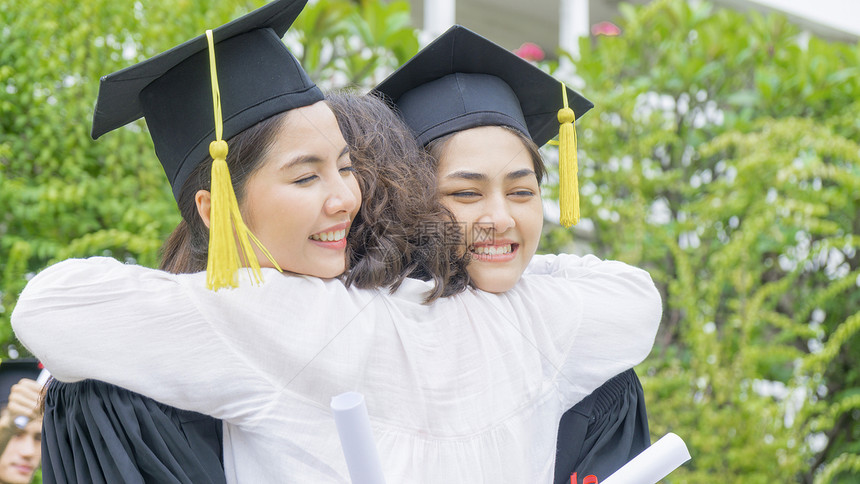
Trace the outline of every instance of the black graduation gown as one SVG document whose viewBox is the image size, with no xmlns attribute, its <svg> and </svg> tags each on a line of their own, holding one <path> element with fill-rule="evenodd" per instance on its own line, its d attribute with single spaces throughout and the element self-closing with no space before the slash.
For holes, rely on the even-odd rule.
<svg viewBox="0 0 860 484">
<path fill-rule="evenodd" d="M 49 384 L 46 396 L 42 444 L 42 475 L 44 484 L 94 483 L 165 484 L 172 483 L 217 484 L 226 483 L 223 467 L 223 441 L 221 421 L 211 417 L 170 407 L 136 393 L 98 381 L 88 380 L 75 383 L 64 383 L 54 380 Z"/>
<path fill-rule="evenodd" d="M 631 369 L 612 378 L 564 414 L 561 420 L 558 434 L 554 484 L 570 484 L 570 475 L 576 471 L 579 483 L 588 475 L 595 475 L 601 482 L 650 445 L 650 438 L 643 389 L 635 372 Z"/>
</svg>

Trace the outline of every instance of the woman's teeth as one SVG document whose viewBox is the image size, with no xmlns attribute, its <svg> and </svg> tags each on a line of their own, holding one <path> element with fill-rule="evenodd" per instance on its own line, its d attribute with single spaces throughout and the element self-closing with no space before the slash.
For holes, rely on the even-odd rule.
<svg viewBox="0 0 860 484">
<path fill-rule="evenodd" d="M 310 237 L 312 240 L 323 241 L 338 241 L 344 238 L 346 233 L 346 229 L 330 232 L 324 232 L 317 234 L 315 234 Z"/>
<path fill-rule="evenodd" d="M 496 255 L 511 253 L 513 245 L 509 244 L 501 246 L 488 246 L 486 245 L 482 246 L 474 247 L 472 251 L 477 254 Z"/>
</svg>

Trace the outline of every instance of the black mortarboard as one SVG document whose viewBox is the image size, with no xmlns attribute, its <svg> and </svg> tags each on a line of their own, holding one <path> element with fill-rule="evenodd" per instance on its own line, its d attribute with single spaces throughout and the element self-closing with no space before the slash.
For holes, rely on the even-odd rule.
<svg viewBox="0 0 860 484">
<path fill-rule="evenodd" d="M 102 78 L 94 115 L 92 134 L 93 139 L 144 116 L 156 151 L 177 199 L 184 182 L 198 164 L 209 159 L 209 145 L 215 138 L 215 126 L 207 41 L 206 36 L 202 35 L 160 54 Z M 308 0 L 276 0 L 242 17 L 213 30 L 224 134 L 227 139 L 269 117 L 288 110 L 313 104 L 324 99 L 323 94 L 309 78 L 299 63 L 282 42 L 281 38 L 305 6 Z"/>
<path fill-rule="evenodd" d="M 38 361 L 34 358 L 23 358 L 14 360 L 5 360 L 0 363 L 0 406 L 4 406 L 7 404 L 11 387 L 22 379 L 25 378 L 36 380 L 41 372 Z"/>
<path fill-rule="evenodd" d="M 559 133 L 558 113 L 563 104 L 561 83 L 537 67 L 504 48 L 459 25 L 455 25 L 427 46 L 375 88 L 393 103 L 422 145 L 447 134 L 474 127 L 489 125 L 503 125 L 515 128 L 527 135 L 540 147 Z M 592 103 L 571 89 L 567 88 L 568 99 L 577 119 L 593 107 Z"/>
</svg>

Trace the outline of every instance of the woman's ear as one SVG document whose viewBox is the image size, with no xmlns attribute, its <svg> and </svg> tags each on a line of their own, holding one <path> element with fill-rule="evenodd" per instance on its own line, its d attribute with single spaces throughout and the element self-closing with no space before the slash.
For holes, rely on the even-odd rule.
<svg viewBox="0 0 860 484">
<path fill-rule="evenodd" d="M 210 225 L 210 218 L 211 196 L 210 192 L 206 190 L 198 190 L 195 195 L 195 201 L 198 213 L 204 224 L 205 224 L 208 229 Z"/>
</svg>

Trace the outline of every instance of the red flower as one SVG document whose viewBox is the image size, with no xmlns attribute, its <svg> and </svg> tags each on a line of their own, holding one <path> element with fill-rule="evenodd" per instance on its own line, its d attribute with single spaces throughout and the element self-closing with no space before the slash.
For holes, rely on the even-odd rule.
<svg viewBox="0 0 860 484">
<path fill-rule="evenodd" d="M 596 24 L 592 26 L 591 31 L 592 35 L 597 36 L 601 35 L 610 36 L 616 36 L 620 35 L 621 31 L 619 27 L 612 23 L 607 21 L 603 21 Z"/>
<path fill-rule="evenodd" d="M 514 53 L 518 56 L 528 61 L 540 61 L 544 59 L 545 55 L 543 50 L 537 45 L 533 43 L 527 42 L 521 45 L 518 49 L 514 50 Z"/>
</svg>

